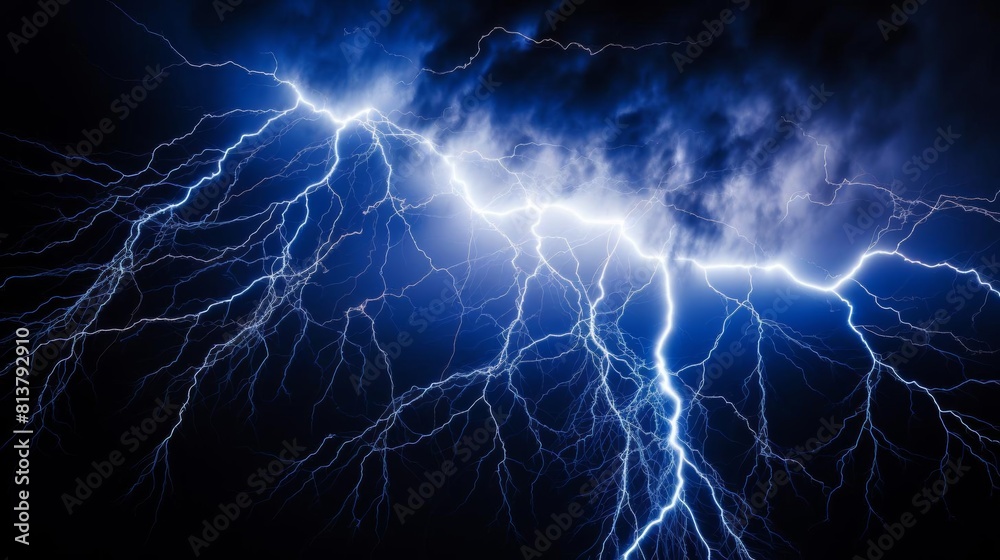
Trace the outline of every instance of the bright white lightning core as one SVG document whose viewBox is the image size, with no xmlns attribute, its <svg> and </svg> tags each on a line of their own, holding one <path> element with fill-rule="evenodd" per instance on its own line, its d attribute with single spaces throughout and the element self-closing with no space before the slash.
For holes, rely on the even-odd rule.
<svg viewBox="0 0 1000 560">
<path fill-rule="evenodd" d="M 42 402 L 52 409 L 77 367 L 89 339 L 110 333 L 139 338 L 161 326 L 186 333 L 175 359 L 144 375 L 141 382 L 168 375 L 184 403 L 139 483 L 170 466 L 171 441 L 207 392 L 206 379 L 217 368 L 229 370 L 224 382 L 244 385 L 252 402 L 262 384 L 254 370 L 237 377 L 256 349 L 271 351 L 269 337 L 294 318 L 300 331 L 293 354 L 321 332 L 337 351 L 315 361 L 329 372 L 313 415 L 332 393 L 390 391 L 383 411 L 355 433 L 331 434 L 291 469 L 282 486 L 304 491 L 330 475 L 356 475 L 359 489 L 345 500 L 339 515 L 391 517 L 395 493 L 388 458 L 469 423 L 477 410 L 516 415 L 528 429 L 515 446 L 502 424 L 491 440 L 493 464 L 477 464 L 511 504 L 542 490 L 514 484 L 523 468 L 575 477 L 612 467 L 615 481 L 588 516 L 605 536 L 589 548 L 600 557 L 649 558 L 693 542 L 706 557 L 755 558 L 748 522 L 767 528 L 767 512 L 753 506 L 745 489 L 727 482 L 713 467 L 689 423 L 707 403 L 728 408 L 752 440 L 751 453 L 768 461 L 760 469 L 789 462 L 769 436 L 765 347 L 770 336 L 785 340 L 831 364 L 838 363 L 821 341 L 767 317 L 755 304 L 755 280 L 770 273 L 813 297 L 831 297 L 848 308 L 844 327 L 868 359 L 857 386 L 863 400 L 834 441 L 847 442 L 829 498 L 844 484 L 850 451 L 865 442 L 898 454 L 872 414 L 875 385 L 891 381 L 933 406 L 947 437 L 942 458 L 954 442 L 996 473 L 997 426 L 952 408 L 942 396 L 972 386 L 998 386 L 997 381 L 970 379 L 942 387 L 913 379 L 872 343 L 895 337 L 855 318 L 858 291 L 870 298 L 866 303 L 898 317 L 900 326 L 957 341 L 971 351 L 967 340 L 907 321 L 896 302 L 865 286 L 861 278 L 869 267 L 888 262 L 929 271 L 945 271 L 985 289 L 975 297 L 984 309 L 1000 289 L 976 269 L 943 262 L 925 262 L 907 255 L 907 236 L 892 249 L 870 249 L 858 256 L 853 267 L 822 282 L 801 279 L 793 267 L 774 262 L 725 262 L 682 253 L 672 238 L 652 243 L 635 216 L 693 214 L 665 202 L 664 192 L 626 199 L 614 213 L 559 192 L 539 191 L 517 164 L 519 152 L 544 146 L 521 144 L 511 154 L 493 157 L 474 149 L 455 153 L 371 107 L 343 117 L 308 97 L 295 83 L 232 63 L 196 64 L 171 48 L 191 70 L 235 67 L 294 92 L 292 106 L 205 114 L 188 132 L 153 149 L 145 166 L 103 183 L 87 176 L 85 169 L 109 167 L 88 159 L 73 178 L 102 184 L 112 194 L 90 212 L 67 218 L 86 231 L 114 215 L 126 216 L 128 233 L 112 261 L 98 268 L 89 265 L 38 274 L 99 275 L 74 304 L 42 316 L 25 316 L 57 334 L 85 301 L 99 301 L 98 311 L 65 339 L 70 350 L 49 373 Z M 458 295 L 453 347 L 464 343 L 462 317 L 475 317 L 476 327 L 497 333 L 481 365 L 441 370 L 435 379 L 412 382 L 393 374 L 393 353 L 377 338 L 387 307 L 415 299 L 422 286 L 442 280 Z M 668 353 L 677 322 L 676 276 L 702 275 L 705 288 L 726 305 L 726 316 L 707 355 L 683 367 Z M 707 366 L 741 312 L 749 315 L 756 334 L 756 364 L 745 380 L 760 389 L 754 417 L 745 403 L 707 390 Z M 102 325 L 102 312 L 124 290 L 151 291 L 150 277 L 171 264 L 185 267 L 168 306 L 118 325 Z M 224 148 L 200 148 L 176 163 L 176 146 L 196 143 L 205 131 L 228 122 L 255 122 Z M 309 291 L 341 274 L 338 298 L 347 302 L 339 316 L 326 316 L 309 305 Z M 229 269 L 240 281 L 227 293 L 184 299 L 177 295 Z M 959 207 L 1000 223 L 988 200 L 950 198 L 928 206 L 927 213 Z M 359 375 L 373 358 L 352 351 L 370 344 L 387 366 L 386 384 L 377 388 Z M 465 243 L 465 260 L 444 255 L 433 238 L 452 229 Z M 391 281 L 398 248 L 405 245 L 413 259 L 405 281 Z M 507 507 L 511 529 L 527 544 L 535 526 L 515 517 Z M 647 334 L 631 334 L 628 327 L 653 310 L 658 319 Z M 364 496 L 361 490 L 373 471 L 380 473 L 381 496 Z M 239 325 L 226 340 L 206 343 L 208 327 L 227 329 Z M 497 184 L 466 174 L 470 165 L 495 171 Z M 414 418 L 439 405 L 448 412 L 430 425 Z M 449 225 L 429 234 L 425 223 L 445 214 Z M 741 291 L 716 286 L 737 277 L 749 286 Z M 351 255 L 361 238 L 371 239 L 366 255 Z M 421 154 L 403 171 L 399 154 Z M 163 193 L 180 193 L 168 203 L 149 203 Z M 580 397 L 569 404 L 552 396 L 562 392 Z M 305 128 L 305 147 L 288 150 Z M 879 189 L 873 185 L 845 181 L 838 186 Z M 534 441 L 531 453 L 521 453 L 526 439 Z M 345 268 L 352 259 L 363 263 L 356 271 Z M 526 379 L 528 370 L 545 372 L 536 379 Z M 733 511 L 753 512 L 740 522 Z"/>
</svg>

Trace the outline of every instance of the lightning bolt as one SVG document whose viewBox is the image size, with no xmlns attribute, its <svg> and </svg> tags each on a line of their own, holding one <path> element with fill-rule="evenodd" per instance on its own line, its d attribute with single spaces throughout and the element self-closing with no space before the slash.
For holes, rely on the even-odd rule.
<svg viewBox="0 0 1000 560">
<path fill-rule="evenodd" d="M 837 194 L 824 202 L 798 192 L 785 203 L 832 207 L 838 193 L 854 189 L 890 195 L 892 217 L 848 270 L 816 280 L 780 260 L 718 260 L 687 252 L 676 224 L 688 218 L 729 231 L 756 252 L 760 248 L 736 227 L 671 200 L 669 189 L 649 189 L 644 196 L 621 196 L 619 207 L 596 209 L 570 185 L 548 186 L 524 161 L 562 147 L 540 142 L 522 143 L 503 155 L 476 148 L 457 150 L 400 124 L 374 106 L 342 113 L 311 97 L 294 81 L 240 64 L 195 62 L 184 56 L 165 36 L 124 14 L 178 58 L 164 71 L 236 69 L 288 93 L 287 105 L 203 114 L 187 132 L 152 149 L 144 163 L 130 170 L 80 156 L 80 168 L 57 177 L 96 184 L 107 194 L 88 209 L 59 219 L 76 230 L 40 251 L 15 251 L 11 257 L 44 254 L 114 224 L 106 239 L 117 248 L 108 262 L 91 262 L 6 278 L 0 288 L 58 277 L 92 279 L 84 293 L 55 297 L 17 317 L 68 350 L 50 366 L 33 422 L 56 417 L 61 395 L 82 372 L 79 358 L 105 338 L 144 340 L 169 332 L 182 333 L 171 358 L 137 378 L 138 387 L 165 377 L 184 399 L 168 433 L 157 444 L 133 488 L 157 480 L 161 498 L 171 482 L 171 443 L 215 383 L 244 390 L 249 403 L 291 395 L 297 382 L 291 364 L 311 360 L 325 386 L 310 411 L 315 424 L 330 414 L 329 404 L 351 389 L 381 411 L 360 417 L 358 429 L 328 435 L 281 480 L 295 495 L 344 474 L 359 481 L 336 515 L 375 516 L 383 527 L 392 513 L 391 459 L 465 430 L 483 410 L 498 427 L 476 465 L 498 485 L 512 530 L 525 543 L 532 532 L 513 515 L 516 499 L 534 500 L 545 475 L 573 478 L 612 468 L 614 482 L 588 515 L 604 536 L 588 550 L 600 557 L 647 558 L 693 545 L 706 557 L 757 558 L 761 541 L 752 524 L 772 538 L 767 515 L 749 502 L 751 479 L 796 464 L 831 500 L 846 485 L 853 454 L 868 444 L 875 453 L 866 488 L 877 489 L 879 452 L 908 455 L 879 424 L 875 397 L 879 387 L 891 383 L 932 408 L 943 431 L 942 469 L 956 447 L 985 465 L 992 481 L 997 472 L 998 425 L 952 406 L 950 396 L 1000 381 L 970 377 L 944 384 L 909 376 L 888 347 L 919 331 L 929 349 L 963 363 L 964 356 L 929 344 L 942 337 L 967 355 L 992 354 L 988 345 L 913 319 L 906 300 L 883 296 L 863 278 L 881 262 L 931 275 L 947 274 L 970 285 L 973 323 L 1000 294 L 996 281 L 970 266 L 917 258 L 907 251 L 912 237 L 935 215 L 957 210 L 999 222 L 994 198 L 943 196 L 934 201 L 904 198 L 875 182 L 829 179 Z M 768 348 L 794 362 L 795 351 L 858 374 L 843 429 L 827 442 L 839 470 L 835 481 L 823 481 L 770 437 L 771 399 Z M 842 304 L 845 330 L 865 361 L 843 358 L 818 335 L 804 333 L 760 309 L 758 282 L 785 282 L 804 296 Z M 381 340 L 400 308 L 452 332 L 445 364 L 432 376 L 410 385 L 396 370 L 397 349 Z M 697 276 L 727 309 L 710 349 L 689 364 L 670 355 L 682 305 L 677 296 L 681 277 Z M 727 409 L 748 441 L 753 466 L 741 488 L 721 473 L 703 447 L 707 416 Z M 753 340 L 754 356 L 738 399 L 713 386 L 708 367 L 732 336 Z M 482 36 L 467 62 L 446 70 L 421 69 L 415 78 L 465 71 L 477 62 L 485 42 L 498 35 L 598 56 L 607 49 L 638 50 L 685 43 L 667 42 L 639 45 L 560 43 L 497 27 Z M 449 255 L 434 245 L 433 219 L 442 219 L 466 241 Z M 462 350 L 472 329 L 487 333 L 486 359 L 473 364 Z M 667 240 L 651 241 L 640 224 L 651 216 L 675 218 Z M 436 312 L 415 313 L 432 284 L 452 294 Z M 149 299 L 116 325 L 110 317 L 130 294 Z M 226 146 L 210 146 L 207 135 L 223 125 L 243 127 Z M 647 337 L 631 330 L 651 308 L 658 321 Z M 875 308 L 895 320 L 894 330 L 877 326 Z M 259 377 L 270 364 L 283 372 L 274 382 Z M 17 139 L 60 159 L 63 155 L 39 142 Z M 744 315 L 753 332 L 733 332 Z M 358 372 L 383 371 L 386 377 L 373 380 Z M 571 164 L 593 163 L 589 156 L 576 154 Z M 290 349 L 275 342 L 291 331 Z M 153 293 L 170 301 L 157 310 Z M 734 511 L 753 511 L 740 522 Z M 408 156 L 420 169 L 399 163 Z M 890 248 L 884 240 L 903 234 Z"/>
</svg>

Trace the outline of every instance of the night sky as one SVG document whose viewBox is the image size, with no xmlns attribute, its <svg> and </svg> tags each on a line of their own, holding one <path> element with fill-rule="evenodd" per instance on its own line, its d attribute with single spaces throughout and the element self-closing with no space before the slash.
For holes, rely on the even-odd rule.
<svg viewBox="0 0 1000 560">
<path fill-rule="evenodd" d="M 30 546 L 10 540 L 10 558 L 448 558 L 817 559 L 996 558 L 1000 550 L 1000 356 L 1000 159 L 997 152 L 1000 5 L 984 0 L 797 2 L 772 0 L 495 2 L 178 0 L 174 2 L 10 1 L 1 9 L 7 110 L 0 126 L 0 164 L 8 197 L 0 227 L 0 340 L 8 361 L 0 394 L 15 408 L 19 327 L 30 331 L 29 420 L 9 422 L 12 430 L 31 429 L 29 485 L 17 481 L 18 435 L 3 439 L 10 503 L 30 485 Z"/>
</svg>

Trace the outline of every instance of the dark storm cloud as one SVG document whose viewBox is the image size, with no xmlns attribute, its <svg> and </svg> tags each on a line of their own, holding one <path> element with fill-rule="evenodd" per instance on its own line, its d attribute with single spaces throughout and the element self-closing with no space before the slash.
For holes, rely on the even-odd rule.
<svg viewBox="0 0 1000 560">
<path fill-rule="evenodd" d="M 162 20 L 166 34 L 207 61 L 228 58 L 267 68 L 277 58 L 280 74 L 293 78 L 333 107 L 348 110 L 371 105 L 440 142 L 469 147 L 470 141 L 506 154 L 519 142 L 547 142 L 566 146 L 567 161 L 584 161 L 618 191 L 644 193 L 662 189 L 662 199 L 699 215 L 725 220 L 771 251 L 780 252 L 792 241 L 811 244 L 839 229 L 851 205 L 819 206 L 804 201 L 831 202 L 836 189 L 827 183 L 853 178 L 886 185 L 900 176 L 907 159 L 933 142 L 937 128 L 951 126 L 962 134 L 962 148 L 954 150 L 940 170 L 948 184 L 975 191 L 996 169 L 987 147 L 997 112 L 992 91 L 982 85 L 995 73 L 997 11 L 991 3 L 925 1 L 902 21 L 890 2 L 852 2 L 822 7 L 814 3 L 743 0 L 695 4 L 587 1 L 577 3 L 537 2 L 428 3 L 407 0 L 355 3 L 303 0 L 279 3 L 244 1 L 220 17 L 210 2 L 192 2 Z M 545 40 L 580 43 L 594 50 L 611 43 L 635 48 L 610 47 L 594 55 L 574 46 L 566 50 Z M 929 175 L 911 193 L 939 189 Z M 156 18 L 156 7 L 136 7 L 138 17 Z M 795 234 L 806 222 L 812 225 L 809 235 Z M 536 45 L 513 33 L 522 33 L 543 43 Z M 842 202 L 857 195 L 841 189 Z"/>
</svg>

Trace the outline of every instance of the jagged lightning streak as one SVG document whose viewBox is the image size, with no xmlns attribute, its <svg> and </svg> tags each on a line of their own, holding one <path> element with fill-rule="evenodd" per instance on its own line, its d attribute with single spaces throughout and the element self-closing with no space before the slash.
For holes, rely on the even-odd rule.
<svg viewBox="0 0 1000 560">
<path fill-rule="evenodd" d="M 882 371 L 934 403 L 946 432 L 996 473 L 996 427 L 946 406 L 935 395 L 973 384 L 998 384 L 971 379 L 950 387 L 934 387 L 909 379 L 871 345 L 869 328 L 854 321 L 855 306 L 843 290 L 856 285 L 881 309 L 895 313 L 902 326 L 920 329 L 857 279 L 870 261 L 889 258 L 926 270 L 947 269 L 1000 296 L 997 287 L 974 270 L 942 262 L 927 263 L 905 255 L 906 236 L 892 251 L 869 247 L 850 270 L 825 284 L 803 280 L 791 267 L 775 263 L 711 262 L 643 241 L 631 223 L 634 216 L 650 212 L 675 213 L 715 221 L 663 200 L 663 192 L 631 202 L 620 215 L 608 217 L 574 201 L 538 197 L 528 176 L 511 165 L 524 144 L 508 156 L 494 157 L 473 149 L 454 153 L 369 106 L 344 116 L 311 99 L 294 81 L 232 62 L 196 63 L 183 56 L 164 36 L 134 22 L 168 46 L 181 62 L 166 67 L 209 71 L 229 67 L 269 80 L 293 93 L 289 106 L 267 109 L 238 109 L 203 115 L 188 132 L 153 149 L 146 164 L 130 172 L 84 157 L 83 164 L 116 175 L 112 181 L 99 181 L 82 171 L 69 174 L 73 179 L 98 184 L 110 193 L 92 209 L 63 219 L 80 225 L 80 232 L 49 247 L 69 244 L 110 217 L 128 216 L 125 238 L 112 260 L 8 278 L 2 286 L 44 277 L 97 275 L 90 289 L 69 300 L 50 301 L 20 316 L 69 346 L 46 380 L 39 416 L 54 415 L 57 400 L 78 370 L 78 359 L 89 341 L 107 335 L 137 337 L 155 327 L 180 328 L 185 335 L 175 358 L 140 378 L 139 384 L 165 376 L 185 399 L 168 435 L 158 444 L 135 487 L 153 477 L 161 464 L 169 481 L 171 440 L 184 425 L 212 370 L 229 370 L 220 382 L 245 384 L 252 407 L 263 364 L 241 381 L 233 374 L 259 346 L 269 351 L 269 338 L 285 320 L 301 320 L 292 356 L 314 331 L 332 332 L 339 357 L 318 367 L 335 370 L 313 409 L 314 416 L 346 374 L 368 366 L 350 362 L 347 351 L 362 347 L 350 334 L 365 331 L 386 366 L 391 395 L 383 413 L 354 435 L 332 434 L 291 469 L 303 486 L 357 467 L 359 484 L 337 513 L 358 517 L 389 512 L 389 457 L 469 422 L 475 408 L 485 406 L 500 425 L 498 389 L 523 416 L 535 441 L 538 473 L 560 463 L 569 475 L 581 474 L 573 464 L 580 442 L 615 434 L 617 450 L 597 460 L 617 464 L 613 496 L 602 503 L 606 538 L 592 547 L 601 557 L 651 557 L 673 529 L 692 538 L 705 556 L 754 558 L 746 530 L 726 515 L 733 504 L 746 506 L 746 499 L 722 480 L 692 440 L 684 419 L 705 401 L 721 399 L 746 423 L 760 457 L 787 463 L 768 437 L 766 398 L 761 397 L 757 427 L 730 399 L 704 393 L 705 367 L 739 309 L 751 312 L 757 332 L 757 367 L 750 373 L 764 393 L 765 327 L 790 340 L 797 334 L 764 317 L 752 303 L 753 288 L 736 298 L 713 285 L 713 272 L 779 273 L 809 293 L 831 295 L 849 308 L 846 323 L 872 364 L 859 385 L 867 402 L 850 420 L 861 418 L 855 448 L 863 435 L 892 449 L 871 415 L 873 387 Z M 486 364 L 447 372 L 434 382 L 397 387 L 389 349 L 376 340 L 380 313 L 432 278 L 443 278 L 457 294 L 458 316 L 485 317 L 499 333 L 500 345 Z M 703 272 L 706 286 L 733 307 L 705 360 L 671 371 L 668 348 L 676 320 L 672 273 L 684 264 Z M 482 256 L 469 244 L 466 264 L 439 267 L 411 218 L 445 198 L 458 201 L 474 223 L 502 239 L 502 248 Z M 385 254 L 339 285 L 346 290 L 370 276 L 381 283 L 376 293 L 346 305 L 342 316 L 323 319 L 307 304 L 309 287 L 325 280 L 335 256 L 357 238 L 385 230 Z M 117 326 L 102 325 L 103 309 L 119 294 L 147 281 L 149 275 L 168 263 L 182 263 L 193 269 L 180 277 L 168 308 Z M 441 166 L 446 178 L 428 194 L 399 186 L 393 153 L 402 149 L 423 151 L 428 166 Z M 619 320 L 652 292 L 662 307 L 652 347 L 637 352 Z M 385 278 L 395 228 L 399 228 L 427 267 L 420 277 L 394 289 Z M 936 202 L 909 201 L 893 196 L 894 208 L 905 220 L 920 206 L 925 215 L 909 225 L 911 234 L 930 214 L 956 208 L 1000 221 L 987 207 L 996 200 L 942 197 Z M 171 166 L 170 151 L 223 121 L 261 120 L 223 148 L 204 147 Z M 584 430 L 561 428 L 538 419 L 548 394 L 560 387 L 585 395 L 569 418 L 589 420 Z M 542 364 L 556 365 L 574 352 L 585 356 L 585 368 L 534 395 L 520 370 Z M 571 320 L 565 329 L 538 335 L 531 300 L 548 289 L 556 289 Z M 278 169 L 255 180 L 242 179 L 281 138 L 293 139 L 299 128 L 314 125 L 328 136 L 286 156 L 269 155 L 266 162 Z M 513 471 L 519 460 L 500 429 L 494 436 L 493 448 L 500 457 L 494 472 L 504 499 L 519 492 Z M 187 306 L 176 294 L 225 270 L 235 270 L 236 284 L 226 296 L 206 295 Z M 471 268 L 503 262 L 511 283 L 490 297 L 476 297 Z M 511 187 L 494 197 L 485 196 L 462 172 L 469 161 L 495 168 Z M 246 240 L 215 247 L 189 241 L 186 234 L 219 232 L 246 226 Z M 468 62 L 446 71 L 420 70 L 432 74 L 459 72 L 474 63 L 484 42 L 499 31 L 534 44 L 551 43 L 497 27 L 482 37 Z M 361 491 L 369 463 L 378 465 L 383 493 L 366 507 Z M 447 421 L 423 428 L 411 416 L 439 402 L 449 403 Z M 242 200 L 277 186 L 293 194 L 241 213 Z M 191 214 L 193 200 L 223 180 L 223 194 L 209 209 Z M 617 283 L 622 261 L 650 270 L 641 281 Z M 637 49 L 676 43 L 591 48 L 574 43 L 557 45 L 596 56 L 608 48 Z M 946 418 L 956 419 L 983 448 L 977 449 L 945 425 Z M 384 177 L 358 188 L 357 175 L 372 174 L 371 160 L 384 169 Z M 301 256 L 313 223 L 325 226 L 317 244 Z M 692 388 L 682 383 L 680 374 L 701 369 L 701 383 Z M 84 307 L 96 310 L 72 330 L 61 331 Z M 703 515 L 696 488 L 708 492 L 711 515 Z M 238 324 L 222 341 L 212 341 L 215 329 Z M 497 302 L 513 304 L 512 317 L 493 310 Z M 872 184 L 844 180 L 836 186 L 880 188 Z M 805 339 L 797 343 L 820 356 L 823 349 Z M 263 271 L 248 282 L 237 279 L 253 270 Z M 840 459 L 842 487 L 849 449 Z M 558 341 L 556 356 L 546 355 L 546 347 Z M 60 157 L 41 143 L 30 144 Z M 283 377 L 278 390 L 289 392 Z"/>
</svg>

